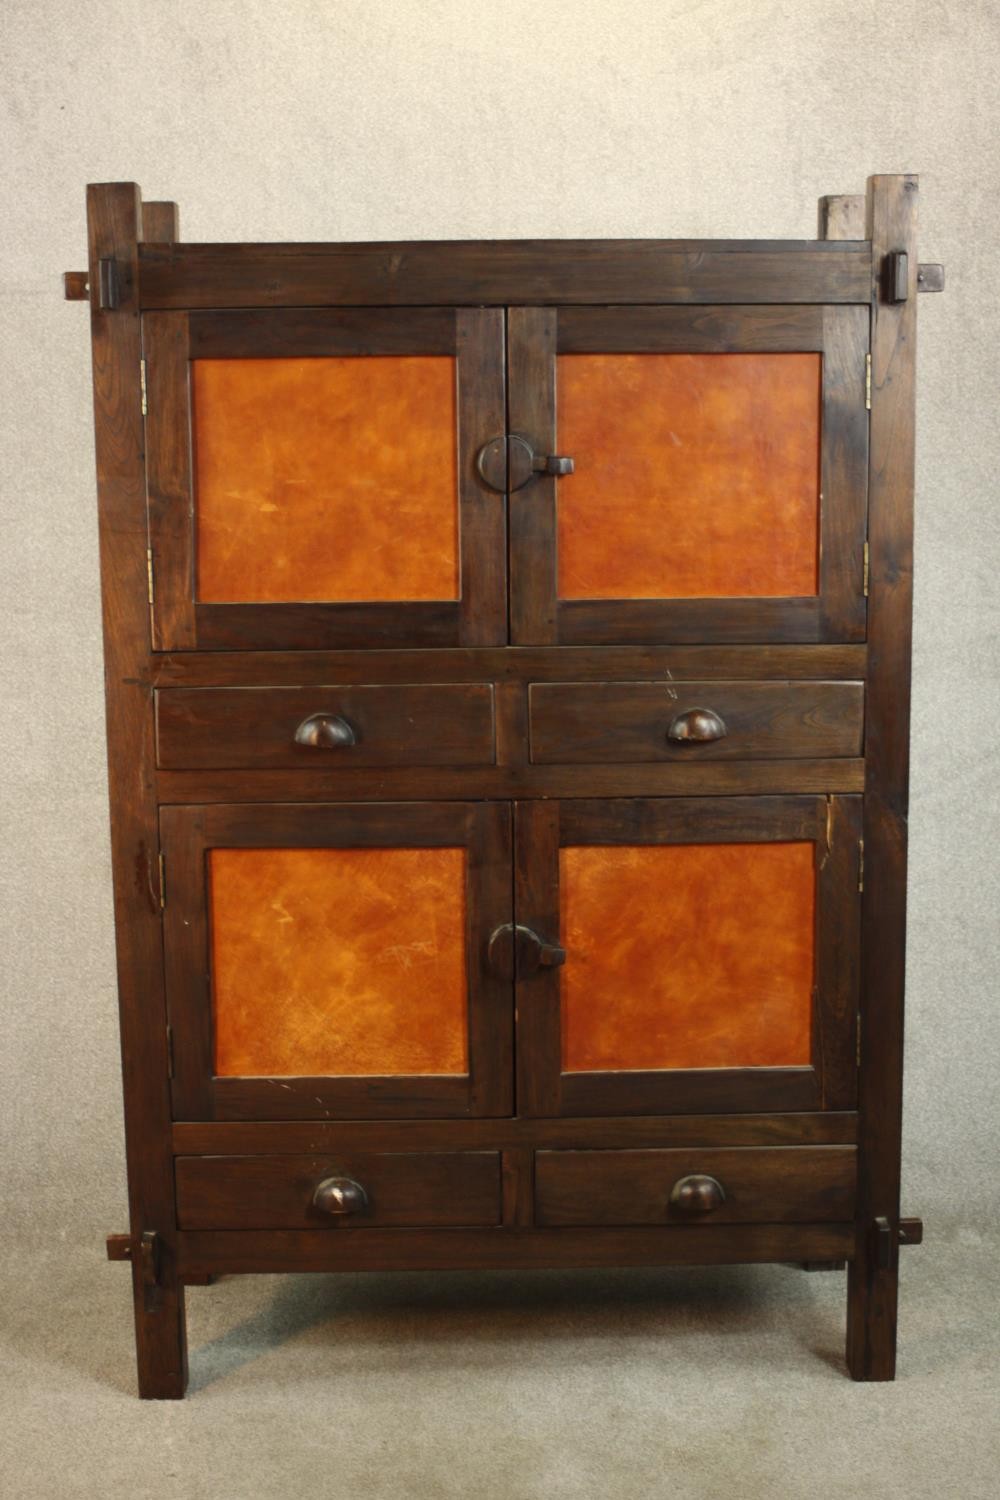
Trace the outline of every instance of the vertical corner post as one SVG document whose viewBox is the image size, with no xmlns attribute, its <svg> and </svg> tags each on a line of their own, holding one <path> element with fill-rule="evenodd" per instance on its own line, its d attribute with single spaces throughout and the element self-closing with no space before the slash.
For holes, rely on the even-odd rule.
<svg viewBox="0 0 1000 1500">
<path fill-rule="evenodd" d="M 134 183 L 92 184 L 87 189 L 90 284 L 97 286 L 102 263 L 112 266 L 117 295 L 111 307 L 92 297 L 91 317 L 99 523 L 108 723 L 115 728 L 109 739 L 109 787 L 131 1239 L 135 1253 L 131 1254 L 139 1384 L 142 1397 L 180 1398 L 186 1385 L 184 1293 L 178 1277 L 172 1177 L 171 1132 L 160 915 L 157 885 L 157 833 L 147 597 L 147 549 L 138 287 L 138 246 L 143 218 L 139 189 Z"/>
<path fill-rule="evenodd" d="M 869 178 L 867 200 L 867 234 L 872 246 L 871 410 L 870 417 L 869 502 L 870 576 L 864 832 L 865 874 L 862 910 L 861 1064 L 859 1080 L 859 1163 L 856 1250 L 849 1270 L 847 1357 L 850 1373 L 857 1380 L 892 1380 L 895 1372 L 901 1143 L 912 586 L 917 243 L 917 177 L 907 174 Z M 905 300 L 889 300 L 884 267 L 903 253 L 910 277 Z M 891 1254 L 879 1254 L 878 1220 L 889 1224 Z"/>
</svg>

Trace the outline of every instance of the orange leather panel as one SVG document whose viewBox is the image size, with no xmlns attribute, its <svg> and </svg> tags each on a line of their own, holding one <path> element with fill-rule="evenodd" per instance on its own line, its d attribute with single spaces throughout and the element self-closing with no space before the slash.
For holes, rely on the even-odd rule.
<svg viewBox="0 0 1000 1500">
<path fill-rule="evenodd" d="M 568 956 L 561 973 L 563 1062 L 565 1071 L 801 1065 L 809 1064 L 814 960 L 815 849 L 812 842 L 695 845 L 571 847 L 560 850 L 562 941 Z"/>
<path fill-rule="evenodd" d="M 467 1072 L 467 988 L 465 968 L 465 849 L 224 849 L 209 851 L 211 940 L 217 1076 L 461 1074 Z"/>
<path fill-rule="evenodd" d="M 817 594 L 821 356 L 814 353 L 774 354 L 596 354 L 560 356 L 557 361 L 557 452 L 574 457 L 576 473 L 558 484 L 558 595 L 565 598 L 775 597 Z"/>
<path fill-rule="evenodd" d="M 192 361 L 197 541 L 197 598 L 209 602 L 444 600 L 459 597 L 455 361 L 449 356 L 381 356 L 286 359 L 210 359 Z"/>
</svg>

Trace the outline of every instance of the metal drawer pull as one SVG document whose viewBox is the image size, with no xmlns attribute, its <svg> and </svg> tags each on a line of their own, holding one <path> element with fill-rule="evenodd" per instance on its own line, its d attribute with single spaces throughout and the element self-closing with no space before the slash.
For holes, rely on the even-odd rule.
<svg viewBox="0 0 1000 1500">
<path fill-rule="evenodd" d="M 321 1181 L 316 1188 L 313 1197 L 313 1205 L 321 1211 L 333 1215 L 344 1216 L 363 1211 L 367 1207 L 368 1201 L 366 1192 L 358 1182 L 346 1177 L 331 1177 Z"/>
<path fill-rule="evenodd" d="M 356 737 L 354 729 L 345 719 L 337 716 L 317 714 L 311 716 L 300 723 L 294 734 L 294 742 L 299 745 L 316 748 L 328 749 L 356 745 Z"/>
<path fill-rule="evenodd" d="M 679 1213 L 692 1217 L 707 1214 L 719 1208 L 726 1201 L 726 1194 L 721 1184 L 712 1176 L 695 1174 L 681 1178 L 674 1184 L 669 1196 L 670 1206 Z"/>
<path fill-rule="evenodd" d="M 668 740 L 680 744 L 713 742 L 724 738 L 728 732 L 725 723 L 720 716 L 710 709 L 694 708 L 679 715 L 672 721 L 667 731 Z"/>
</svg>

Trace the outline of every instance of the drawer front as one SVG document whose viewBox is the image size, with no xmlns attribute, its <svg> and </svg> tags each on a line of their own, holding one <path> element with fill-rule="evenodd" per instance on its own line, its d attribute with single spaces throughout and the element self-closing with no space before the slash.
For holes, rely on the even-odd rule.
<svg viewBox="0 0 1000 1500">
<path fill-rule="evenodd" d="M 158 765 L 170 769 L 300 768 L 311 769 L 382 766 L 481 765 L 494 762 L 493 687 L 489 684 L 330 686 L 310 688 L 231 688 L 163 689 L 156 694 Z"/>
<path fill-rule="evenodd" d="M 500 1153 L 493 1151 L 469 1152 L 307 1155 L 178 1157 L 175 1164 L 178 1227 L 183 1230 L 236 1229 L 292 1229 L 442 1226 L 491 1227 L 501 1222 Z"/>
<path fill-rule="evenodd" d="M 852 1146 L 820 1147 L 634 1150 L 544 1151 L 537 1153 L 535 1179 L 536 1223 L 550 1226 L 637 1225 L 704 1223 L 847 1221 L 853 1218 L 857 1154 Z"/>
<path fill-rule="evenodd" d="M 530 685 L 529 708 L 531 758 L 534 763 L 652 762 L 740 759 L 750 757 L 795 758 L 853 757 L 862 754 L 863 684 L 859 682 L 658 682 L 622 683 L 537 683 Z"/>
</svg>

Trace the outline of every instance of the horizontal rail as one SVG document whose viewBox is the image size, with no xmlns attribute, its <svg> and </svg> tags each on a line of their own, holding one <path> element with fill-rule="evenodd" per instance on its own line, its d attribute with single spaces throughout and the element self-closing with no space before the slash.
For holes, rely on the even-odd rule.
<svg viewBox="0 0 1000 1500">
<path fill-rule="evenodd" d="M 855 1252 L 854 1224 L 796 1225 L 764 1224 L 733 1226 L 688 1226 L 676 1228 L 509 1230 L 339 1229 L 314 1231 L 212 1231 L 180 1232 L 177 1238 L 179 1275 L 351 1270 L 494 1269 L 584 1268 L 651 1265 L 688 1265 L 852 1259 Z"/>
<path fill-rule="evenodd" d="M 215 244 L 146 245 L 139 248 L 139 302 L 142 309 L 188 309 L 293 306 L 571 304 L 868 303 L 871 295 L 871 248 L 868 242 L 798 241 L 577 240 L 519 241 L 512 240 L 275 245 Z"/>
<path fill-rule="evenodd" d="M 464 1120 L 326 1121 L 176 1122 L 173 1127 L 173 1147 L 176 1154 L 241 1155 L 301 1154 L 339 1152 L 457 1151 L 527 1147 L 562 1149 L 695 1146 L 699 1147 L 852 1144 L 857 1140 L 857 1114 L 849 1111 L 816 1111 L 803 1113 L 637 1116 L 564 1119 L 556 1118 L 476 1118 Z"/>
</svg>

